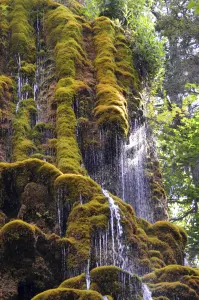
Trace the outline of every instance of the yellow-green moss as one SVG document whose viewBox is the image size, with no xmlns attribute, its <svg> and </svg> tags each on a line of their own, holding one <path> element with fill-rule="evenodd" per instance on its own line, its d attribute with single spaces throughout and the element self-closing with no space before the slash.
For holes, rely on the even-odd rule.
<svg viewBox="0 0 199 300">
<path fill-rule="evenodd" d="M 116 55 L 116 77 L 117 75 L 118 82 L 121 86 L 123 88 L 128 92 L 129 88 L 130 89 L 135 93 L 135 96 L 140 89 L 140 82 L 138 74 L 134 66 L 133 65 L 133 54 L 127 44 L 127 41 L 121 29 L 117 28 L 115 46 L 117 50 Z M 135 101 L 137 106 L 137 101 Z"/>
<path fill-rule="evenodd" d="M 10 184 L 10 188 L 11 190 L 11 186 L 17 190 L 17 193 L 23 192 L 25 186 L 31 181 L 37 182 L 41 184 L 43 183 L 47 185 L 49 185 L 49 189 L 53 190 L 53 186 L 55 178 L 61 175 L 62 173 L 54 166 L 53 165 L 37 159 L 29 159 L 21 162 L 11 163 L 0 163 L 0 172 L 1 176 L 0 177 L 3 181 L 6 177 L 7 183 L 8 184 Z"/>
<path fill-rule="evenodd" d="M 36 50 L 34 37 L 33 33 L 33 29 L 30 23 L 30 12 L 32 8 L 32 2 L 28 0 L 13 0 L 11 4 L 12 11 L 10 15 L 11 21 L 10 20 L 11 42 L 11 50 L 13 54 L 14 55 L 18 54 L 22 56 L 21 57 L 25 58 L 30 59 L 34 58 L 35 52 Z"/>
<path fill-rule="evenodd" d="M 98 202 L 98 201 L 94 199 L 89 202 L 83 205 L 79 205 L 74 207 L 69 217 L 68 221 L 68 225 L 66 235 L 70 243 L 69 251 L 67 260 L 69 268 L 73 268 L 86 262 L 90 255 L 91 235 L 100 230 L 105 230 L 108 225 L 108 220 L 110 212 L 109 206 L 107 202 L 103 204 Z"/>
<path fill-rule="evenodd" d="M 82 160 L 76 139 L 76 118 L 72 107 L 75 95 L 82 89 L 87 89 L 84 83 L 75 79 L 76 75 L 76 68 L 82 65 L 86 62 L 86 57 L 81 46 L 82 36 L 82 24 L 75 17 L 73 13 L 66 7 L 60 5 L 54 10 L 47 13 L 46 20 L 46 27 L 48 44 L 54 49 L 54 52 L 58 77 L 59 81 L 56 88 L 55 99 L 58 105 L 57 110 L 57 119 L 56 123 L 57 139 L 57 164 L 59 169 L 64 173 L 85 174 L 85 171 L 82 167 Z"/>
<path fill-rule="evenodd" d="M 73 289 L 59 288 L 58 289 L 50 290 L 44 292 L 34 297 L 32 300 L 68 300 L 72 299 L 87 300 L 103 300 L 103 297 L 98 293 L 94 291 L 85 291 Z"/>
<path fill-rule="evenodd" d="M 34 257 L 35 253 L 35 234 L 34 227 L 20 220 L 16 220 L 8 223 L 5 225 L 3 227 L 0 231 L 0 238 L 2 242 L 4 251 L 4 255 L 7 259 L 16 261 L 20 261 L 21 259 L 30 258 Z"/>
<path fill-rule="evenodd" d="M 121 298 L 122 299 L 133 299 L 137 299 L 138 295 L 141 291 L 141 282 L 139 278 L 124 271 L 117 267 L 113 266 L 103 266 L 91 270 L 90 274 L 91 278 L 91 289 L 97 290 L 99 292 L 103 295 L 111 295 L 114 299 L 118 297 L 119 294 Z M 123 277 L 124 281 L 122 279 Z"/>
<path fill-rule="evenodd" d="M 160 297 L 156 299 L 162 299 L 161 297 L 166 297 L 170 299 L 177 297 L 184 300 L 187 299 L 199 299 L 199 294 L 197 294 L 199 291 L 199 270 L 188 267 L 177 265 L 169 265 L 154 272 L 146 275 L 143 277 L 143 281 L 148 283 L 153 293 L 153 297 Z"/>
<path fill-rule="evenodd" d="M 81 289 L 86 289 L 86 277 L 84 273 L 76 277 L 72 278 L 70 278 L 61 283 L 62 284 L 58 287 L 61 288 L 69 288 L 78 289 L 83 290 Z"/>
<path fill-rule="evenodd" d="M 96 106 L 94 110 L 95 116 L 99 125 L 103 127 L 110 127 L 117 132 L 117 131 L 125 135 L 127 135 L 129 127 L 128 122 L 127 104 L 124 96 L 121 89 L 117 83 L 117 80 L 115 74 L 116 67 L 115 58 L 116 49 L 114 45 L 115 37 L 115 29 L 114 25 L 110 19 L 104 17 L 100 17 L 95 20 L 93 29 L 94 31 L 94 41 L 96 52 L 95 66 L 97 73 L 97 77 L 98 83 L 96 87 L 97 95 L 97 99 Z"/>
<path fill-rule="evenodd" d="M 65 188 L 66 192 L 65 195 L 66 199 L 69 199 L 73 204 L 75 201 L 79 201 L 80 194 L 83 202 L 88 202 L 93 196 L 94 195 L 101 192 L 100 186 L 89 177 L 80 175 L 72 174 L 66 174 L 58 177 L 55 182 L 55 190 L 56 190 L 60 189 Z"/>
<path fill-rule="evenodd" d="M 30 138 L 31 138 L 31 116 L 33 119 L 36 115 L 36 102 L 32 99 L 27 99 L 29 100 L 24 100 L 20 102 L 20 104 L 18 112 L 15 117 L 12 123 L 13 133 L 12 144 L 13 142 L 13 154 L 12 159 L 15 161 L 19 161 L 27 159 L 32 153 L 36 151 L 36 147 L 34 143 Z"/>
</svg>

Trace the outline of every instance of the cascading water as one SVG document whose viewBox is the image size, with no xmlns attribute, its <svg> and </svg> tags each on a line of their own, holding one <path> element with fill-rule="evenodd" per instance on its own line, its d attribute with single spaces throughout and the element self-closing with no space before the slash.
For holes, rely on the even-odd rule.
<svg viewBox="0 0 199 300">
<path fill-rule="evenodd" d="M 86 272 L 86 287 L 88 291 L 90 288 L 91 281 L 90 278 L 90 259 L 88 259 L 86 270 L 85 274 Z"/>
<path fill-rule="evenodd" d="M 126 270 L 126 264 L 127 260 L 125 257 L 124 250 L 125 252 L 125 246 L 122 241 L 123 237 L 123 231 L 121 223 L 120 209 L 119 208 L 115 203 L 113 199 L 106 190 L 102 189 L 104 196 L 108 199 L 110 208 L 111 216 L 110 224 L 112 247 L 112 255 L 113 265 L 117 266 L 124 270 Z M 101 250 L 101 245 L 100 248 Z"/>
<path fill-rule="evenodd" d="M 18 101 L 16 107 L 16 112 L 18 112 L 19 107 L 21 99 L 22 99 L 22 95 L 21 91 L 23 83 L 22 85 L 22 76 L 20 71 L 21 69 L 21 58 L 19 54 L 18 53 L 17 63 L 18 67 L 17 82 L 18 87 L 17 88 L 17 95 Z"/>
<path fill-rule="evenodd" d="M 142 284 L 143 298 L 143 300 L 154 300 L 152 298 L 152 294 L 147 285 L 146 284 Z"/>
<path fill-rule="evenodd" d="M 67 279 L 66 278 L 66 259 L 67 255 L 66 251 L 66 247 L 67 246 L 63 245 L 61 254 L 62 258 L 62 268 L 63 280 Z"/>
<path fill-rule="evenodd" d="M 40 80 L 41 66 L 41 60 L 39 55 L 37 54 L 39 53 L 41 49 L 40 36 L 40 20 L 37 12 L 36 30 L 37 36 L 36 40 L 37 50 L 36 64 L 35 81 L 33 89 L 34 91 L 34 99 L 37 103 L 37 109 L 38 111 L 36 123 L 40 122 L 39 121 L 39 116 L 38 118 L 40 108 L 39 105 L 38 101 L 39 87 Z"/>
<path fill-rule="evenodd" d="M 145 219 L 153 223 L 153 213 L 150 207 L 150 194 L 148 186 L 148 182 L 146 177 L 145 172 L 147 153 L 147 127 L 146 122 L 142 123 L 138 120 L 135 120 L 128 142 L 122 145 L 120 163 L 120 174 L 121 189 L 122 191 L 120 196 L 121 196 L 123 200 L 132 205 L 134 209 L 137 216 Z"/>
</svg>

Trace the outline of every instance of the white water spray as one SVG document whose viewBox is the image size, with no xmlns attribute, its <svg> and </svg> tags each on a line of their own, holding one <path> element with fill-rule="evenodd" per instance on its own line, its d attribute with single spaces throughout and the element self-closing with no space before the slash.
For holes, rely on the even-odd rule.
<svg viewBox="0 0 199 300">
<path fill-rule="evenodd" d="M 147 285 L 146 284 L 142 284 L 143 298 L 143 300 L 153 300 L 151 291 L 149 289 Z"/>
</svg>

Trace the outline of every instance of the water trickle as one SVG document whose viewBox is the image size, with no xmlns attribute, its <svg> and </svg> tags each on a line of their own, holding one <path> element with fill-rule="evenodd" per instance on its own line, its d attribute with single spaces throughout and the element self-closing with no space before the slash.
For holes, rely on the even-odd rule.
<svg viewBox="0 0 199 300">
<path fill-rule="evenodd" d="M 147 285 L 146 284 L 142 284 L 143 298 L 143 300 L 153 300 L 151 291 L 149 289 Z"/>
<path fill-rule="evenodd" d="M 57 202 L 57 217 L 58 221 L 59 231 L 60 236 L 62 236 L 63 220 L 63 208 L 62 203 L 63 197 L 62 193 L 63 193 L 62 189 L 58 189 L 56 197 L 57 199 L 56 204 Z"/>
<path fill-rule="evenodd" d="M 18 112 L 19 106 L 22 96 L 21 90 L 22 88 L 23 83 L 22 82 L 22 76 L 20 71 L 21 69 L 21 58 L 19 54 L 18 55 L 17 61 L 18 67 L 17 82 L 17 95 L 18 101 L 16 107 L 16 112 Z"/>
<path fill-rule="evenodd" d="M 65 280 L 67 275 L 66 268 L 66 247 L 67 246 L 63 245 L 62 250 L 62 268 L 63 280 Z"/>
<path fill-rule="evenodd" d="M 86 287 L 88 291 L 90 288 L 90 282 L 91 284 L 90 277 L 90 260 L 89 258 L 87 262 L 86 273 Z"/>
<path fill-rule="evenodd" d="M 119 209 L 118 205 L 116 205 L 114 200 L 109 194 L 106 190 L 102 189 L 104 196 L 108 199 L 110 208 L 111 215 L 110 224 L 111 235 L 112 247 L 112 255 L 113 265 L 117 266 L 124 270 L 125 270 L 127 266 L 126 265 L 128 260 L 125 256 L 124 249 L 125 251 L 125 246 L 123 243 L 123 229 L 121 223 L 120 209 Z M 105 236 L 103 240 L 107 243 L 107 236 Z M 101 246 L 101 242 L 100 245 L 100 258 L 102 253 Z"/>
<path fill-rule="evenodd" d="M 80 192 L 79 199 L 81 206 L 83 203 L 82 198 L 82 194 Z"/>
<path fill-rule="evenodd" d="M 145 219 L 153 223 L 153 218 L 152 211 L 150 208 L 150 200 L 149 202 L 150 195 L 147 178 L 146 177 L 145 172 L 147 153 L 147 127 L 146 123 L 141 124 L 137 119 L 133 125 L 131 134 L 130 134 L 128 143 L 122 144 L 120 163 L 120 174 L 121 188 L 122 192 L 120 196 L 121 196 L 123 200 L 132 205 L 134 209 L 137 216 Z"/>
</svg>

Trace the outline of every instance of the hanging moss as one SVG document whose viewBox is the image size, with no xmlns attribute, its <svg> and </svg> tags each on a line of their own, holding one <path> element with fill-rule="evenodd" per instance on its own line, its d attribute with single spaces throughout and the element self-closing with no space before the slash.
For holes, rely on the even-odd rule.
<svg viewBox="0 0 199 300">
<path fill-rule="evenodd" d="M 97 54 L 95 61 L 95 68 L 96 66 L 98 84 L 96 88 L 97 90 L 97 99 L 96 106 L 94 112 L 96 118 L 99 125 L 103 127 L 110 127 L 115 130 L 127 135 L 129 126 L 128 123 L 127 102 L 122 92 L 122 90 L 117 83 L 117 80 L 115 74 L 116 66 L 115 57 L 116 49 L 114 45 L 115 37 L 115 29 L 113 23 L 109 19 L 104 17 L 100 17 L 95 20 L 94 25 L 94 42 Z"/>
<path fill-rule="evenodd" d="M 93 199 L 89 203 L 82 205 L 75 206 L 72 211 L 69 217 L 68 221 L 68 225 L 66 234 L 71 245 L 69 248 L 69 251 L 67 261 L 67 265 L 70 270 L 86 262 L 89 258 L 90 254 L 91 236 L 96 232 L 100 230 L 106 230 L 108 223 L 108 219 L 110 212 L 109 208 L 108 203 L 101 204 L 97 200 Z"/>
<path fill-rule="evenodd" d="M 35 42 L 33 33 L 33 29 L 30 23 L 30 15 L 32 7 L 32 2 L 28 0 L 13 0 L 12 3 L 11 8 L 12 6 L 12 11 L 10 15 L 10 20 L 11 42 L 11 51 L 13 56 L 18 55 L 19 55 L 24 59 L 29 59 L 30 61 L 34 58 L 36 49 L 35 48 Z"/>
<path fill-rule="evenodd" d="M 48 33 L 48 42 L 50 46 L 54 48 L 55 58 L 59 81 L 56 89 L 55 98 L 58 104 L 56 128 L 57 132 L 57 164 L 62 172 L 67 173 L 84 174 L 85 172 L 81 165 L 82 165 L 82 160 L 76 139 L 76 118 L 72 107 L 75 94 L 81 90 L 87 88 L 83 82 L 75 80 L 76 72 L 76 68 L 85 62 L 85 54 L 81 47 L 82 33 L 82 27 L 73 14 L 69 9 L 63 6 L 59 6 L 53 11 L 48 13 L 46 19 L 46 29 Z"/>
</svg>

